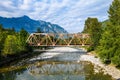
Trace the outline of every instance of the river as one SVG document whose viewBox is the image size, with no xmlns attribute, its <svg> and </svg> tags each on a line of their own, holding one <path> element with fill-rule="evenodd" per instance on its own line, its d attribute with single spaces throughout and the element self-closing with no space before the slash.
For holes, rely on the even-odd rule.
<svg viewBox="0 0 120 80">
<path fill-rule="evenodd" d="M 53 49 L 51 49 L 37 56 L 31 57 L 33 58 L 24 59 L 19 62 L 18 62 L 15 64 L 10 64 L 12 65 L 5 68 L 0 69 L 0 80 L 116 80 L 109 75 L 104 73 L 102 68 L 98 66 L 97 67 L 95 66 L 90 62 L 86 61 L 82 61 L 80 56 L 86 54 L 86 51 L 82 49 L 78 48 L 62 47 L 56 47 Z"/>
</svg>

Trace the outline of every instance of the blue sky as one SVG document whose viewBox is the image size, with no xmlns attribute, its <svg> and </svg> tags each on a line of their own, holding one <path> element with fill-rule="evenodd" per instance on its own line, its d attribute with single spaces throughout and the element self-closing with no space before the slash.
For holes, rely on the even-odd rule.
<svg viewBox="0 0 120 80">
<path fill-rule="evenodd" d="M 109 7 L 113 0 L 0 0 L 0 16 L 7 17 L 19 17 L 25 15 L 26 15 L 33 19 L 38 20 L 42 20 L 56 24 L 60 25 L 61 26 L 67 30 L 68 32 L 73 33 L 81 32 L 82 31 L 84 27 L 84 23 L 87 18 L 90 17 L 95 17 L 99 19 L 99 21 L 103 21 L 107 19 L 108 19 L 108 15 L 107 10 L 108 12 Z"/>
</svg>

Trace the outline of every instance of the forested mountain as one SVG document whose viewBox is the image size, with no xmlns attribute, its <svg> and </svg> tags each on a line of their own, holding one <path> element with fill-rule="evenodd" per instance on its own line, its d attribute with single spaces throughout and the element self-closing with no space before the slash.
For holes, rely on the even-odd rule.
<svg viewBox="0 0 120 80">
<path fill-rule="evenodd" d="M 16 31 L 20 31 L 21 28 L 23 28 L 29 32 L 31 33 L 36 31 L 38 27 L 39 28 L 40 28 L 41 31 L 47 33 L 67 33 L 67 31 L 60 26 L 56 24 L 53 24 L 49 22 L 47 22 L 40 20 L 34 20 L 30 18 L 29 17 L 24 15 L 24 16 L 21 17 L 11 18 L 0 17 L 0 24 L 1 24 L 6 28 L 15 28 Z"/>
</svg>

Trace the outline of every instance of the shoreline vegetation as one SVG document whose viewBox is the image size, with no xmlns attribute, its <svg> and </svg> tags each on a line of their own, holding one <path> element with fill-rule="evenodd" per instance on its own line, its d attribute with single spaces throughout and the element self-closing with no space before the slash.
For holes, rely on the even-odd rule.
<svg viewBox="0 0 120 80">
<path fill-rule="evenodd" d="M 80 60 L 83 61 L 88 61 L 95 65 L 96 66 L 100 66 L 103 70 L 105 74 L 109 74 L 110 75 L 114 78 L 118 80 L 120 80 L 120 70 L 115 67 L 114 65 L 109 65 L 111 64 L 107 65 L 105 64 L 101 61 L 99 57 L 96 57 L 96 56 L 95 52 L 93 55 L 93 52 L 87 52 L 87 54 L 81 55 L 81 56 Z"/>
<path fill-rule="evenodd" d="M 4 65 L 8 64 L 13 61 L 21 58 L 25 56 L 31 52 L 32 52 L 32 48 L 26 43 L 26 40 L 29 34 L 27 31 L 22 28 L 19 32 L 16 32 L 14 28 L 10 29 L 5 29 L 1 24 L 0 27 L 0 66 L 3 66 L 4 63 Z"/>
<path fill-rule="evenodd" d="M 26 43 L 27 37 L 28 39 L 29 33 L 23 28 L 21 28 L 21 30 L 17 32 L 17 30 L 16 32 L 14 28 L 9 29 L 11 28 L 7 29 L 2 26 L 2 24 L 0 24 L 0 67 L 7 65 L 8 65 L 13 62 L 17 60 L 21 59 L 25 57 L 29 57 L 29 55 L 33 55 L 32 52 L 33 54 L 33 50 L 34 48 L 28 45 L 30 44 Z M 38 27 L 37 32 L 40 32 L 40 30 Z M 41 49 L 44 47 L 38 47 Z M 46 48 L 45 46 L 44 48 Z"/>
</svg>

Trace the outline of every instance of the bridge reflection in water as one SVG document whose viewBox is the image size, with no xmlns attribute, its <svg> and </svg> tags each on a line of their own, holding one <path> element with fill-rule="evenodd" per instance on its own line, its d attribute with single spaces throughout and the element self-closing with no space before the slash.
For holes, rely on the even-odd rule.
<svg viewBox="0 0 120 80">
<path fill-rule="evenodd" d="M 61 79 L 65 80 L 65 79 L 69 80 L 67 79 L 72 80 L 75 78 L 75 80 L 77 80 L 81 79 L 83 80 L 82 78 L 86 78 L 84 76 L 84 63 L 82 62 L 52 62 L 46 61 L 48 62 L 44 61 L 42 62 L 37 62 L 36 64 L 32 65 L 27 68 L 29 70 L 27 70 L 29 74 L 33 76 L 37 76 L 37 75 L 45 78 L 43 79 L 46 80 L 48 79 L 45 79 L 46 77 L 50 79 L 47 80 L 56 80 L 60 79 L 63 80 Z M 59 78 L 60 77 L 62 78 Z"/>
</svg>

